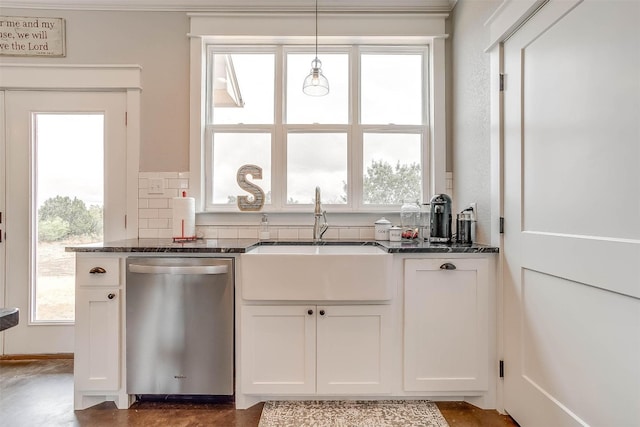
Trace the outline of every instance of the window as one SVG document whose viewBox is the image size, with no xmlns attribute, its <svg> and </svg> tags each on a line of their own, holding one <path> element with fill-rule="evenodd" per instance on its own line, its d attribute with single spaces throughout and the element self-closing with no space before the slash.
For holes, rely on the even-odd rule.
<svg viewBox="0 0 640 427">
<path fill-rule="evenodd" d="M 358 212 L 395 209 L 405 200 L 422 200 L 428 197 L 428 82 L 427 46 L 322 46 L 318 54 L 330 85 L 330 93 L 322 98 L 303 95 L 302 83 L 314 58 L 313 46 L 238 46 L 208 45 L 207 50 L 207 68 L 205 155 L 205 191 L 206 209 L 210 211 L 236 211 L 237 196 L 246 194 L 235 181 L 238 168 L 248 163 L 262 167 L 262 179 L 250 180 L 264 191 L 266 200 L 264 210 L 278 212 L 305 210 L 313 203 L 315 186 L 321 186 L 323 203 L 335 211 Z"/>
</svg>

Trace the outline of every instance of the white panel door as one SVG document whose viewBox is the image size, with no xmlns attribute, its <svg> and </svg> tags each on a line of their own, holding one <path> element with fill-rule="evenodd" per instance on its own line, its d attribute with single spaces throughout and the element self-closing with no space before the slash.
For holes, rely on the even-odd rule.
<svg viewBox="0 0 640 427">
<path fill-rule="evenodd" d="M 242 330 L 241 343 L 242 392 L 248 394 L 315 394 L 316 327 L 315 306 L 243 306 L 241 313 Z"/>
<path fill-rule="evenodd" d="M 640 426 L 640 189 L 640 1 L 552 1 L 545 5 L 504 44 L 505 220 L 504 256 L 505 408 L 521 426 Z"/>
<path fill-rule="evenodd" d="M 379 394 L 391 392 L 391 326 L 390 305 L 358 305 L 354 306 L 317 306 L 317 394 Z"/>
<path fill-rule="evenodd" d="M 53 120 L 63 117 L 80 120 L 88 116 L 100 116 L 102 134 L 101 152 L 81 154 L 63 149 L 46 156 L 63 156 L 79 166 L 89 161 L 89 157 L 98 156 L 102 159 L 104 208 L 102 221 L 104 240 L 116 240 L 125 237 L 125 224 L 127 189 L 127 143 L 125 117 L 126 107 L 126 92 L 102 92 L 22 91 L 5 91 L 6 141 L 6 214 L 2 217 L 8 235 L 5 241 L 6 271 L 6 296 L 5 305 L 20 308 L 20 325 L 5 331 L 3 353 L 9 354 L 72 353 L 74 348 L 73 331 L 73 321 L 39 321 L 34 306 L 34 295 L 38 278 L 37 244 L 39 237 L 37 199 L 39 193 L 38 174 L 43 171 L 38 168 L 39 156 L 39 120 L 46 117 Z M 70 125 L 65 131 L 71 136 L 78 129 Z"/>
<path fill-rule="evenodd" d="M 405 279 L 404 316 L 405 339 L 404 344 L 404 389 L 410 391 L 463 391 L 480 392 L 488 390 L 489 354 L 489 310 L 488 259 L 409 259 L 405 261 L 404 274 Z"/>
</svg>

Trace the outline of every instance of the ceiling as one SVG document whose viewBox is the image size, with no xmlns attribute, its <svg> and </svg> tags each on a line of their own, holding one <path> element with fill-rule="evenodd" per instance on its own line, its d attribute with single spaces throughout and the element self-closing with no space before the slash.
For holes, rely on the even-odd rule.
<svg viewBox="0 0 640 427">
<path fill-rule="evenodd" d="M 276 12 L 309 10 L 315 7 L 314 0 L 2 0 L 0 9 L 20 8 L 25 9 L 99 10 L 161 11 L 211 12 L 218 11 Z M 319 10 L 328 11 L 360 11 L 383 12 L 449 12 L 458 0 L 319 0 L 318 5 Z"/>
</svg>

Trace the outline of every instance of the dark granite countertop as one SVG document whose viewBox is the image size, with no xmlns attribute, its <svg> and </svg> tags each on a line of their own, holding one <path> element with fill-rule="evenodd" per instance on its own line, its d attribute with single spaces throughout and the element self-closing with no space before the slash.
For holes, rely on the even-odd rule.
<svg viewBox="0 0 640 427">
<path fill-rule="evenodd" d="M 315 244 L 310 241 L 260 241 L 256 239 L 205 239 L 182 243 L 174 242 L 170 239 L 129 239 L 119 241 L 67 247 L 66 252 L 119 252 L 126 253 L 130 252 L 165 253 L 245 253 L 253 247 L 259 245 L 304 245 Z M 354 241 L 328 240 L 320 243 L 326 245 L 374 245 L 385 249 L 390 253 L 497 253 L 500 249 L 491 246 L 476 244 L 469 245 L 455 244 L 438 244 L 420 241 L 403 242 L 376 241 L 372 240 Z"/>
<path fill-rule="evenodd" d="M 19 308 L 0 308 L 0 331 L 4 331 L 6 329 L 16 326 L 19 322 Z"/>
<path fill-rule="evenodd" d="M 183 243 L 179 242 L 175 242 L 171 239 L 161 239 L 149 238 L 147 239 L 131 239 L 93 244 L 66 247 L 66 252 L 125 252 L 172 253 L 243 253 L 260 242 L 256 239 L 200 239 Z"/>
</svg>

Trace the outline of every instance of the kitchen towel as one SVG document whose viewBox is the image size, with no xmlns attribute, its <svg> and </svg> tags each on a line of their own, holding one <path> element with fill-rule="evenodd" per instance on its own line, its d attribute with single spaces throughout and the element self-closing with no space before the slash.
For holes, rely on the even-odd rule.
<svg viewBox="0 0 640 427">
<path fill-rule="evenodd" d="M 173 213 L 172 230 L 172 236 L 174 240 L 193 240 L 196 238 L 195 225 L 195 199 L 191 197 L 186 197 L 186 193 L 183 192 L 183 197 L 177 197 L 173 198 L 172 215 Z"/>
</svg>

